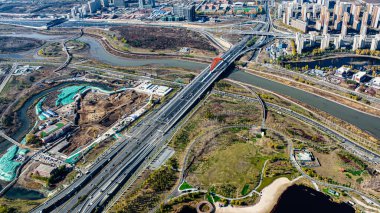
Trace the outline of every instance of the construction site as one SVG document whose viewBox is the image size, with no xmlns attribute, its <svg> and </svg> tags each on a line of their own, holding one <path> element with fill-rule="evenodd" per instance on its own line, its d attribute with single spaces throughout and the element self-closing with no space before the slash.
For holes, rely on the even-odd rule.
<svg viewBox="0 0 380 213">
<path fill-rule="evenodd" d="M 101 147 L 118 138 L 123 136 L 123 131 L 128 129 L 131 124 L 153 107 L 155 102 L 172 91 L 169 87 L 152 84 L 146 81 L 134 81 L 126 87 L 118 87 L 87 83 L 68 85 L 53 91 L 38 99 L 28 114 L 36 116 L 36 121 L 34 126 L 21 143 L 34 150 L 45 148 L 47 152 L 39 152 L 33 155 L 28 153 L 27 149 L 22 149 L 13 145 L 0 160 L 0 179 L 11 182 L 16 176 L 16 172 L 28 155 L 32 159 L 24 167 L 24 171 L 18 179 L 18 183 L 24 187 L 48 193 L 73 170 L 79 160 L 92 153 L 95 147 Z M 99 151 L 95 149 L 95 154 Z"/>
<path fill-rule="evenodd" d="M 144 94 L 140 94 L 132 90 L 127 90 L 110 95 L 99 93 L 88 93 L 80 102 L 80 108 L 77 112 L 76 122 L 79 128 L 76 134 L 69 138 L 70 146 L 64 152 L 68 154 L 74 151 L 78 148 L 87 144 L 95 138 L 96 138 L 118 120 L 124 116 L 132 114 L 135 110 L 140 108 L 146 104 L 148 96 Z"/>
</svg>

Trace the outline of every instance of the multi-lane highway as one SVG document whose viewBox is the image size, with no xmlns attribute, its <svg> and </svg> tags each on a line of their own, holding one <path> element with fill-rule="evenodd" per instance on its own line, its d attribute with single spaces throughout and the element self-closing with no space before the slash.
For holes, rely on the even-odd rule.
<svg viewBox="0 0 380 213">
<path fill-rule="evenodd" d="M 215 81 L 241 54 L 245 52 L 247 42 L 252 36 L 245 36 L 243 39 L 232 47 L 221 56 L 222 60 L 210 71 L 210 66 L 206 68 L 174 97 L 157 111 L 151 113 L 147 121 L 139 123 L 129 134 L 127 138 L 120 139 L 111 149 L 95 162 L 91 168 L 71 185 L 38 207 L 33 210 L 33 212 L 92 212 L 97 208 L 102 209 L 139 167 L 142 167 L 154 153 L 164 146 L 169 135 L 168 133 L 174 126 L 200 99 Z M 256 48 L 265 43 L 265 37 L 263 37 L 250 48 Z M 269 30 L 268 25 L 258 24 L 256 29 L 267 28 L 264 30 Z"/>
<path fill-rule="evenodd" d="M 134 130 L 129 133 L 129 137 L 120 140 L 101 158 L 96 162 L 92 168 L 71 185 L 34 210 L 34 212 L 91 212 L 98 208 L 102 208 L 132 175 L 137 168 L 143 164 L 149 156 L 164 145 L 169 131 L 189 110 L 202 96 L 213 83 L 241 53 L 245 49 L 245 45 L 250 37 L 244 37 L 241 41 L 229 50 L 222 56 L 223 60 L 217 64 L 211 73 L 209 66 L 205 69 L 189 84 L 172 99 L 158 111 L 151 114 L 148 120 L 138 125 Z"/>
</svg>

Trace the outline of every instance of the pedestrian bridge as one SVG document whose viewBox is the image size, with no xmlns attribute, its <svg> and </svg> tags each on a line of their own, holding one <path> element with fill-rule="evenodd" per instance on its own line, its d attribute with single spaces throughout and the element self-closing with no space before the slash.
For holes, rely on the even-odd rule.
<svg viewBox="0 0 380 213">
<path fill-rule="evenodd" d="M 27 148 L 26 146 L 18 142 L 4 133 L 3 131 L 0 131 L 0 136 L 12 143 L 17 146 L 21 148 Z"/>
</svg>

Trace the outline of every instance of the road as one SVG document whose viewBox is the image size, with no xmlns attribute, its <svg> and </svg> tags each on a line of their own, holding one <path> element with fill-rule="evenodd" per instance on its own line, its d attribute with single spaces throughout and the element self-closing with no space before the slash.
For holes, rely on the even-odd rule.
<svg viewBox="0 0 380 213">
<path fill-rule="evenodd" d="M 0 129 L 0 137 L 2 137 L 8 141 L 19 147 L 24 148 L 28 148 L 22 144 L 21 144 L 12 138 L 7 135 L 2 131 Z"/>
<path fill-rule="evenodd" d="M 334 130 L 329 128 L 324 124 L 318 122 L 310 118 L 291 110 L 272 103 L 265 103 L 271 109 L 291 116 L 305 123 L 315 127 L 321 131 L 336 139 L 342 143 L 338 144 L 343 147 L 348 151 L 374 164 L 380 164 L 380 155 L 358 144 Z M 218 91 L 214 91 L 215 93 L 236 98 L 243 100 L 250 101 L 259 101 L 256 99 L 247 97 L 240 95 L 222 92 Z"/>
<path fill-rule="evenodd" d="M 167 134 L 184 115 L 190 110 L 193 105 L 199 101 L 204 94 L 217 78 L 239 57 L 246 47 L 246 43 L 251 37 L 246 35 L 242 40 L 227 51 L 221 57 L 223 60 L 217 64 L 213 70 L 210 70 L 210 66 L 204 69 L 197 77 L 166 104 L 157 111 L 152 113 L 150 119 L 137 125 L 138 126 L 129 133 L 129 139 L 124 138 L 120 140 L 113 146 L 82 176 L 71 185 L 63 190 L 46 202 L 33 210 L 33 212 L 92 212 L 96 209 L 102 209 L 139 167 L 143 167 L 149 160 L 149 157 L 153 155 L 159 149 L 164 146 L 169 135 Z M 263 44 L 264 39 L 254 45 L 256 47 Z"/>
<path fill-rule="evenodd" d="M 189 84 L 172 99 L 158 111 L 153 113 L 149 120 L 140 124 L 129 134 L 130 138 L 118 141 L 94 166 L 90 168 L 88 172 L 81 177 L 71 185 L 40 206 L 33 210 L 35 212 L 68 212 L 72 211 L 89 212 L 93 211 L 98 207 L 102 208 L 132 175 L 136 169 L 144 164 L 154 152 L 165 144 L 170 130 L 189 110 L 202 96 L 213 83 L 234 61 L 240 54 L 245 47 L 245 43 L 250 39 L 246 36 L 244 39 L 229 50 L 222 56 L 223 60 L 210 72 L 209 66 L 205 69 Z"/>
<path fill-rule="evenodd" d="M 66 59 L 64 63 L 53 71 L 53 72 L 57 72 L 67 67 L 70 62 L 71 62 L 72 58 L 72 56 L 67 47 L 67 42 L 71 40 L 75 40 L 79 38 L 83 35 L 83 31 L 84 30 L 80 29 L 80 33 L 77 35 L 75 35 L 71 38 L 66 39 L 62 41 L 62 43 L 63 49 L 66 55 Z"/>
<path fill-rule="evenodd" d="M 287 76 L 291 75 L 293 78 L 298 77 L 302 78 L 315 84 L 318 84 L 331 91 L 336 90 L 340 91 L 338 92 L 349 93 L 354 94 L 360 97 L 362 97 L 372 102 L 379 103 L 380 103 L 380 98 L 379 98 L 362 93 L 358 92 L 354 90 L 347 89 L 343 87 L 326 81 L 306 74 L 286 69 L 280 66 L 276 66 L 271 64 L 264 64 L 263 66 L 268 69 L 264 71 L 271 73 L 283 76 Z"/>
<path fill-rule="evenodd" d="M 333 137 L 342 142 L 340 145 L 346 148 L 347 144 L 349 144 L 349 146 L 353 146 L 357 149 L 359 149 L 367 154 L 367 157 L 372 159 L 366 159 L 367 161 L 371 161 L 380 162 L 380 156 L 375 153 L 360 146 L 351 141 L 338 133 L 319 123 L 305 116 L 283 107 L 270 103 L 265 104 L 272 110 L 286 114 L 291 116 L 328 134 Z M 359 191 L 355 189 L 339 185 L 326 183 L 308 176 L 301 168 L 295 160 L 293 155 L 293 151 L 292 140 L 288 139 L 285 135 L 273 129 L 269 128 L 267 129 L 273 131 L 279 134 L 284 136 L 287 141 L 289 145 L 290 157 L 291 162 L 296 168 L 303 176 L 311 181 L 323 186 L 333 188 L 356 193 L 367 198 L 377 205 L 380 205 L 378 201 Z M 246 101 L 252 101 L 257 102 L 257 99 L 240 95 L 222 92 L 220 91 L 213 91 L 217 94 L 235 98 Z"/>
<path fill-rule="evenodd" d="M 12 66 L 12 67 L 5 78 L 3 80 L 0 85 L 0 93 L 1 93 L 7 83 L 10 79 L 13 73 L 16 69 L 18 65 L 19 64 L 15 63 Z"/>
</svg>

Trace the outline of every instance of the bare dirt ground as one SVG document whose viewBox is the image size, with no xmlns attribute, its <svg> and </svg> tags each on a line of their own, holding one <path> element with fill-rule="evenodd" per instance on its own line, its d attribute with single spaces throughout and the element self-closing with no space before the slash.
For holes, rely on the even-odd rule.
<svg viewBox="0 0 380 213">
<path fill-rule="evenodd" d="M 72 143 L 69 148 L 65 150 L 66 154 L 70 153 L 79 147 L 87 144 L 101 134 L 115 122 L 123 116 L 131 114 L 138 109 L 143 106 L 146 102 L 147 95 L 134 92 L 135 91 L 128 91 L 111 95 L 90 92 L 82 99 L 80 112 L 79 110 L 80 118 L 78 124 L 80 127 L 79 131 L 68 141 Z"/>
</svg>

